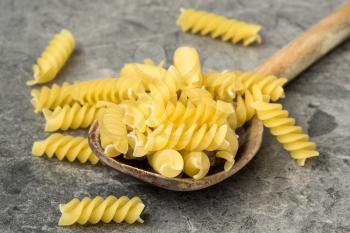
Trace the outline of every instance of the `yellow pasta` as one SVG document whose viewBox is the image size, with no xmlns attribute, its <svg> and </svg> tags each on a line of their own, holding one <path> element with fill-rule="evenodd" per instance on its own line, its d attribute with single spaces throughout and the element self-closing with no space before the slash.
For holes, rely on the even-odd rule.
<svg viewBox="0 0 350 233">
<path fill-rule="evenodd" d="M 160 150 L 153 154 L 147 156 L 150 166 L 157 172 L 162 175 L 166 177 L 175 177 L 179 175 L 182 171 L 184 167 L 184 163 L 183 159 L 181 155 L 178 151 L 171 149 L 166 149 L 164 150 Z"/>
<path fill-rule="evenodd" d="M 176 50 L 174 54 L 173 61 L 175 67 L 179 72 L 183 78 L 186 86 L 191 87 L 201 87 L 203 82 L 203 78 L 202 76 L 200 58 L 198 53 L 196 49 L 188 47 L 181 47 Z"/>
<path fill-rule="evenodd" d="M 214 124 L 222 124 L 226 122 L 227 117 L 233 113 L 234 111 L 231 104 L 221 101 L 213 101 L 207 100 L 199 103 L 195 105 L 190 101 L 185 102 L 185 103 L 178 101 L 174 103 L 169 101 L 165 107 L 162 106 L 162 103 L 158 103 L 154 102 L 152 110 L 150 115 L 146 122 L 149 127 L 156 127 L 162 124 L 172 123 L 177 124 L 185 124 L 186 127 L 196 123 L 198 125 L 207 124 L 210 126 Z"/>
<path fill-rule="evenodd" d="M 105 150 L 105 154 L 110 157 L 114 157 L 122 154 L 126 154 L 128 150 L 128 142 L 126 125 L 122 122 L 123 118 L 123 114 L 121 109 L 117 106 L 101 109 L 98 115 L 98 119 L 100 135 L 101 145 Z"/>
<path fill-rule="evenodd" d="M 209 171 L 210 167 L 210 162 L 208 156 L 203 152 L 198 152 L 194 151 L 192 152 L 185 152 L 183 153 L 184 165 L 184 173 L 193 178 L 194 179 L 201 179 L 206 176 Z"/>
<path fill-rule="evenodd" d="M 135 99 L 140 94 L 145 93 L 144 87 L 140 80 L 133 78 L 107 78 L 92 80 L 81 82 L 75 83 L 72 88 L 72 97 L 76 100 L 83 104 L 87 103 L 92 105 L 97 103 L 99 101 L 107 101 L 115 103 L 119 103 L 124 100 Z"/>
<path fill-rule="evenodd" d="M 57 33 L 53 38 L 41 56 L 37 61 L 37 63 L 33 67 L 34 76 L 34 80 L 27 81 L 27 85 L 33 85 L 38 84 L 45 83 L 54 79 L 58 73 L 62 68 L 70 56 L 74 49 L 75 45 L 75 41 L 73 35 L 68 30 L 64 29 Z"/>
<path fill-rule="evenodd" d="M 228 131 L 229 126 L 225 124 L 222 125 L 214 124 L 211 126 L 204 124 L 201 126 L 194 124 L 187 128 L 186 129 L 185 124 L 176 125 L 172 124 L 162 125 L 154 129 L 153 131 L 148 133 L 147 137 L 147 141 L 145 145 L 145 150 L 150 152 L 154 151 L 158 151 L 164 149 L 170 149 L 192 151 L 205 151 L 203 150 L 211 151 L 218 150 L 222 149 L 223 150 L 229 147 L 229 143 L 226 139 L 226 135 Z"/>
<path fill-rule="evenodd" d="M 85 128 L 89 127 L 96 118 L 98 110 L 95 106 L 90 105 L 86 104 L 82 106 L 75 102 L 72 106 L 68 105 L 64 105 L 63 107 L 57 107 L 52 111 L 47 109 L 43 109 L 43 113 L 46 121 L 45 127 L 45 131 L 50 132 L 60 130 L 76 129 L 81 128 Z"/>
<path fill-rule="evenodd" d="M 204 85 L 209 92 L 211 93 L 214 98 L 230 102 L 236 97 L 236 92 L 240 92 L 244 89 L 244 85 L 243 84 L 236 74 L 237 73 L 231 72 L 209 72 L 204 74 Z"/>
<path fill-rule="evenodd" d="M 92 164 L 96 164 L 99 160 L 89 147 L 87 138 L 81 137 L 80 136 L 76 137 L 55 133 L 43 140 L 34 142 L 32 149 L 32 154 L 35 156 L 43 156 L 45 153 L 51 159 L 54 155 L 58 160 L 62 160 L 65 158 L 71 162 L 75 161 L 77 158 L 82 164 L 88 161 Z"/>
<path fill-rule="evenodd" d="M 233 19 L 231 19 L 211 13 L 203 11 L 199 11 L 192 9 L 183 9 L 182 12 L 177 21 L 177 25 L 181 27 L 184 32 L 190 31 L 193 33 L 198 33 L 202 35 L 210 34 L 212 38 L 216 38 L 220 37 L 224 41 L 230 41 L 233 43 L 238 43 L 242 41 L 244 46 L 247 46 L 255 42 L 259 44 L 261 43 L 261 36 L 258 34 L 262 27 L 256 24 L 251 24 Z"/>
<path fill-rule="evenodd" d="M 156 80 L 165 80 L 165 77 L 167 73 L 166 69 L 165 69 L 161 67 L 148 64 L 131 63 L 129 64 L 125 64 L 123 68 L 121 69 L 120 73 L 120 77 L 137 78 L 142 81 L 142 82 L 147 89 L 149 84 L 149 83 L 153 82 Z"/>
<path fill-rule="evenodd" d="M 125 222 L 129 224 L 132 224 L 136 222 L 143 223 L 143 221 L 140 216 L 144 210 L 145 206 L 139 197 L 134 197 L 130 199 L 126 196 L 122 196 L 119 198 L 111 195 L 104 199 L 102 197 L 98 196 L 92 199 L 85 197 L 81 200 L 75 198 L 65 204 L 60 204 L 59 209 L 62 214 L 57 225 L 64 226 L 72 225 L 76 223 L 81 224 L 96 224 L 101 221 L 105 223 L 109 223 L 113 221 L 117 223 Z"/>
<path fill-rule="evenodd" d="M 72 99 L 71 92 L 71 85 L 65 82 L 64 82 L 62 86 L 56 85 L 58 84 L 54 84 L 50 87 L 45 86 L 40 89 L 33 89 L 31 92 L 32 97 L 31 102 L 35 109 L 35 112 L 39 112 L 43 110 L 44 108 L 51 109 L 55 108 L 55 107 L 67 105 L 71 104 L 75 101 Z"/>
<path fill-rule="evenodd" d="M 252 107 L 256 109 L 258 118 L 262 121 L 265 127 L 269 128 L 272 135 L 276 136 L 277 140 L 282 144 L 284 149 L 290 152 L 292 158 L 296 160 L 299 166 L 304 166 L 305 162 L 307 158 L 314 157 L 319 155 L 319 153 L 316 149 L 316 143 L 309 141 L 309 136 L 303 133 L 300 126 L 295 125 L 295 119 L 289 117 L 288 111 L 283 109 L 283 107 L 281 104 L 265 102 L 261 100 L 258 100 L 252 104 Z M 256 90 L 258 88 L 255 86 Z"/>
<path fill-rule="evenodd" d="M 233 113 L 229 115 L 228 119 L 229 125 L 230 123 L 231 128 L 235 129 L 240 127 L 244 125 L 245 123 L 251 119 L 252 119 L 255 114 L 255 110 L 251 105 L 254 101 L 254 97 L 252 93 L 248 90 L 246 90 L 244 94 L 244 96 L 238 95 L 236 99 L 233 104 L 234 108 L 234 112 Z"/>
<path fill-rule="evenodd" d="M 226 160 L 224 166 L 224 171 L 228 171 L 231 169 L 235 162 L 235 157 L 237 153 L 239 145 L 237 136 L 231 128 L 229 128 L 227 133 L 226 135 L 226 139 L 229 143 L 229 145 L 225 150 L 221 150 L 216 152 L 216 157 Z"/>
<path fill-rule="evenodd" d="M 263 75 L 256 72 L 227 71 L 221 72 L 216 72 L 212 71 L 204 74 L 204 83 L 207 89 L 215 96 L 220 99 L 224 100 L 229 101 L 231 97 L 234 98 L 234 91 L 241 93 L 248 88 L 251 92 L 254 85 L 257 85 L 260 89 L 263 95 L 268 95 L 272 101 L 276 101 L 279 99 L 284 97 L 284 91 L 283 86 L 288 80 L 285 78 L 281 78 L 271 75 Z"/>
</svg>

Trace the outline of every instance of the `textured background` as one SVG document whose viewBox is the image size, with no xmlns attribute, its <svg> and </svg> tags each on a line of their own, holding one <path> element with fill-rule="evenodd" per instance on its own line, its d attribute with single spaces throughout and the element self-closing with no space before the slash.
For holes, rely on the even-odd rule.
<svg viewBox="0 0 350 233">
<path fill-rule="evenodd" d="M 83 80 L 114 74 L 127 62 L 140 61 L 148 56 L 158 61 L 165 59 L 170 64 L 173 52 L 180 45 L 194 46 L 200 51 L 204 69 L 253 69 L 283 45 L 329 13 L 344 1 L 338 0 L 278 0 L 202 1 L 86 1 L 32 1 L 0 0 L 0 195 L 0 232 L 101 232 L 318 232 L 350 232 L 350 154 L 349 144 L 350 134 L 349 109 L 350 87 L 350 41 L 342 45 L 303 74 L 287 87 L 286 107 L 318 144 L 321 155 L 318 159 L 309 160 L 304 168 L 299 168 L 295 164 L 270 135 L 266 132 L 262 147 L 259 153 L 248 166 L 235 176 L 216 186 L 200 191 L 188 193 L 174 192 L 159 189 L 125 176 L 103 166 L 93 166 L 30 156 L 33 141 L 46 136 L 43 130 L 43 117 L 35 114 L 30 103 L 30 89 L 24 83 L 32 77 L 31 67 L 53 34 L 63 27 L 69 28 L 77 38 L 78 47 L 66 66 L 59 75 L 55 82 Z M 72 198 L 98 194 L 104 196 L 111 194 L 120 195 L 139 195 L 147 205 L 144 224 L 126 225 L 102 224 L 94 226 L 76 226 L 61 228 L 56 225 L 59 217 L 58 205 Z M 193 7 L 213 11 L 224 15 L 262 24 L 264 44 L 247 48 L 205 38 L 182 33 L 174 24 L 181 7 Z"/>
</svg>

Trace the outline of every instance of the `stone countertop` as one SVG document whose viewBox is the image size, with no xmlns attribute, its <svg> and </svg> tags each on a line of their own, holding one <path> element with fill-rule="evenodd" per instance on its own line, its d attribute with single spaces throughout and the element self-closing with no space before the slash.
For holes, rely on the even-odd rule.
<svg viewBox="0 0 350 233">
<path fill-rule="evenodd" d="M 30 101 L 30 89 L 24 83 L 33 77 L 31 67 L 54 33 L 65 26 L 72 31 L 78 43 L 76 51 L 54 82 L 85 80 L 115 74 L 126 62 L 139 61 L 149 57 L 157 61 L 166 60 L 169 66 L 174 51 L 178 46 L 185 45 L 196 47 L 200 52 L 204 69 L 252 69 L 262 62 L 274 52 L 345 1 L 337 0 L 279 0 L 172 1 L 151 0 L 141 1 L 82 1 L 55 0 L 51 1 L 0 0 L 0 208 L 0 232 L 75 232 L 244 232 L 326 232 L 350 232 L 350 123 L 349 119 L 350 79 L 350 41 L 346 42 L 308 70 L 286 88 L 287 99 L 283 101 L 286 107 L 317 143 L 321 157 L 309 160 L 304 168 L 297 167 L 273 137 L 266 131 L 261 150 L 246 168 L 233 177 L 213 187 L 200 191 L 184 193 L 161 190 L 121 174 L 105 166 L 94 166 L 52 159 L 32 157 L 31 152 L 32 141 L 44 138 L 43 117 L 34 113 Z M 140 195 L 147 207 L 144 217 L 146 223 L 131 225 L 100 224 L 93 226 L 58 227 L 59 212 L 58 205 L 74 197 L 104 195 Z M 224 15 L 262 24 L 263 45 L 247 48 L 203 37 L 182 33 L 175 24 L 180 7 L 192 7 L 211 11 Z"/>
</svg>

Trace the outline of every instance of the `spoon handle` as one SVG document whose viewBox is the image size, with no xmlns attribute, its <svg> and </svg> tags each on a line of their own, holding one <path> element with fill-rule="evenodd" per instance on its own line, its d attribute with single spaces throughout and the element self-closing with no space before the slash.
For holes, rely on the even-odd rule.
<svg viewBox="0 0 350 233">
<path fill-rule="evenodd" d="M 322 20 L 313 26 L 308 30 L 293 40 L 273 55 L 257 68 L 257 72 L 267 75 L 269 74 L 286 77 L 288 78 L 288 82 L 292 80 L 315 62 L 335 47 L 350 37 L 350 1 L 347 1 L 344 5 Z"/>
</svg>

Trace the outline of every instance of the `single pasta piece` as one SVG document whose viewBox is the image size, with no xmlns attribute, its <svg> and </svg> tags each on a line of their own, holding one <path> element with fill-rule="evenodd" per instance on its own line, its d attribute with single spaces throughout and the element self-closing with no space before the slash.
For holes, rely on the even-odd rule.
<svg viewBox="0 0 350 233">
<path fill-rule="evenodd" d="M 130 199 L 124 195 L 119 198 L 111 195 L 104 199 L 98 195 L 92 199 L 85 197 L 81 200 L 75 198 L 65 204 L 60 204 L 59 207 L 60 211 L 62 214 L 57 225 L 64 226 L 72 225 L 76 223 L 83 225 L 88 223 L 91 224 L 96 224 L 101 221 L 105 223 L 109 223 L 113 221 L 117 223 L 125 222 L 129 224 L 132 224 L 136 222 L 143 223 L 143 221 L 140 216 L 144 210 L 145 206 L 139 197 L 134 197 Z"/>
<path fill-rule="evenodd" d="M 152 127 L 156 127 L 162 124 L 167 124 L 171 123 L 178 124 L 185 124 L 186 128 L 194 124 L 200 125 L 204 124 L 208 124 L 208 126 L 212 126 L 214 124 L 218 124 L 220 125 L 226 122 L 228 117 L 235 112 L 231 104 L 226 102 L 220 101 L 214 101 L 211 99 L 204 99 L 204 101 L 199 101 L 197 106 L 190 101 L 186 101 L 168 102 L 164 107 L 159 98 L 154 101 L 152 105 L 152 109 L 149 117 L 146 121 L 147 126 Z"/>
<path fill-rule="evenodd" d="M 177 25 L 181 27 L 184 32 L 190 31 L 195 34 L 198 33 L 204 35 L 211 34 L 211 38 L 216 38 L 220 37 L 224 41 L 230 41 L 233 43 L 238 43 L 242 41 L 244 46 L 247 46 L 255 42 L 259 44 L 261 43 L 261 36 L 258 34 L 262 27 L 256 24 L 251 24 L 233 19 L 231 19 L 211 13 L 203 11 L 198 11 L 194 9 L 182 9 L 181 15 L 179 17 L 177 21 Z"/>
<path fill-rule="evenodd" d="M 231 128 L 230 129 L 229 127 L 228 132 L 226 135 L 226 139 L 229 143 L 229 147 L 224 150 L 220 150 L 216 152 L 216 157 L 226 160 L 224 166 L 224 171 L 226 172 L 230 170 L 234 164 L 235 162 L 235 157 L 237 153 L 239 147 L 238 138 L 237 136 Z"/>
<path fill-rule="evenodd" d="M 74 103 L 72 106 L 68 105 L 64 105 L 63 107 L 57 107 L 52 111 L 47 109 L 43 109 L 43 113 L 46 121 L 45 127 L 45 131 L 50 132 L 61 130 L 76 129 L 81 128 L 85 128 L 89 127 L 96 118 L 98 111 L 96 107 L 88 104 L 80 105 L 78 103 Z"/>
<path fill-rule="evenodd" d="M 209 171 L 210 167 L 210 162 L 208 156 L 203 152 L 198 152 L 192 151 L 194 152 L 185 152 L 183 153 L 184 165 L 184 173 L 193 178 L 194 179 L 201 179 L 206 176 Z"/>
<path fill-rule="evenodd" d="M 272 135 L 276 136 L 277 140 L 282 144 L 284 149 L 290 152 L 292 158 L 296 160 L 299 166 L 304 166 L 306 159 L 312 157 L 318 156 L 319 152 L 315 150 L 317 145 L 313 142 L 309 141 L 309 136 L 303 133 L 301 127 L 295 125 L 295 119 L 289 117 L 288 111 L 283 109 L 283 105 L 275 103 L 270 103 L 258 100 L 252 104 L 252 107 L 256 109 L 257 114 L 258 118 L 262 121 L 265 127 L 269 128 Z M 259 90 L 256 86 L 254 87 Z"/>
<path fill-rule="evenodd" d="M 191 87 L 201 87 L 203 82 L 203 78 L 202 75 L 200 58 L 198 53 L 196 49 L 195 48 L 185 47 L 179 47 L 175 52 L 173 56 L 173 62 L 175 67 L 179 72 L 183 78 L 186 86 Z"/>
<path fill-rule="evenodd" d="M 252 72 L 230 71 L 218 72 L 212 71 L 204 74 L 204 83 L 206 87 L 215 97 L 228 101 L 234 99 L 234 92 L 243 93 L 248 88 L 251 92 L 254 85 L 257 85 L 260 89 L 263 95 L 267 95 L 270 96 L 271 101 L 276 101 L 279 99 L 285 97 L 284 92 L 283 85 L 288 81 L 287 78 L 281 78 L 271 75 L 263 75 L 256 72 Z"/>
<path fill-rule="evenodd" d="M 52 109 L 59 106 L 69 105 L 73 103 L 75 101 L 72 99 L 71 92 L 71 85 L 65 82 L 64 82 L 62 86 L 60 86 L 56 84 L 54 84 L 50 87 L 45 86 L 40 89 L 34 89 L 30 92 L 32 97 L 31 102 L 35 109 L 35 112 L 41 112 L 44 108 L 51 109 Z"/>
<path fill-rule="evenodd" d="M 192 103 L 196 106 L 197 106 L 203 103 L 204 102 L 208 102 L 215 103 L 215 99 L 214 101 L 212 94 L 210 92 L 203 88 L 185 88 L 181 90 L 181 93 L 179 99 L 182 103 L 186 104 L 188 101 Z"/>
<path fill-rule="evenodd" d="M 43 140 L 34 142 L 32 149 L 32 154 L 35 156 L 43 156 L 45 153 L 51 159 L 54 155 L 59 160 L 63 160 L 65 157 L 68 161 L 72 162 L 78 159 L 81 163 L 85 163 L 88 161 L 92 164 L 96 164 L 99 160 L 95 154 L 91 150 L 88 144 L 88 139 L 80 136 L 75 137 L 67 135 L 59 134 L 60 133 L 55 133 Z"/>
<path fill-rule="evenodd" d="M 122 122 L 123 118 L 123 114 L 122 111 L 118 105 L 107 108 L 101 109 L 98 115 L 98 119 L 100 134 L 101 145 L 105 150 L 105 154 L 110 157 L 114 157 L 122 154 L 126 154 L 128 150 L 128 142 L 126 125 Z"/>
<path fill-rule="evenodd" d="M 115 103 L 119 103 L 124 100 L 135 99 L 140 94 L 145 93 L 145 90 L 141 81 L 135 78 L 129 78 L 122 77 L 118 78 L 108 78 L 98 79 L 80 82 L 75 83 L 72 88 L 72 98 L 83 104 L 87 103 L 91 105 L 95 104 L 99 101 L 107 101 Z"/>
<path fill-rule="evenodd" d="M 33 67 L 34 76 L 34 80 L 27 81 L 27 85 L 32 85 L 44 83 L 53 80 L 66 62 L 70 56 L 74 49 L 75 45 L 75 40 L 72 34 L 68 30 L 64 29 L 57 33 L 53 38 L 41 56 L 37 61 L 37 63 Z"/>
<path fill-rule="evenodd" d="M 144 147 L 146 151 L 153 152 L 158 151 L 164 149 L 170 149 L 192 151 L 203 151 L 205 150 L 210 151 L 219 150 L 223 150 L 229 147 L 229 143 L 226 139 L 226 135 L 228 131 L 229 126 L 226 124 L 221 125 L 215 124 L 209 127 L 207 123 L 200 126 L 196 124 L 191 125 L 189 128 L 185 128 L 185 124 L 176 125 L 171 123 L 166 125 L 162 125 L 149 132 L 146 137 L 147 138 L 146 143 Z M 136 141 L 141 141 L 144 139 L 141 138 Z"/>
<path fill-rule="evenodd" d="M 171 149 L 166 149 L 164 150 L 160 150 L 153 154 L 147 156 L 150 166 L 157 172 L 162 175 L 166 177 L 175 177 L 179 175 L 182 171 L 184 167 L 184 161 L 181 155 L 178 151 Z"/>
</svg>

